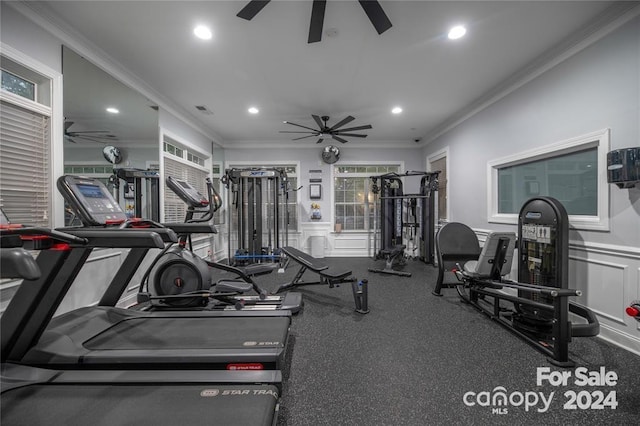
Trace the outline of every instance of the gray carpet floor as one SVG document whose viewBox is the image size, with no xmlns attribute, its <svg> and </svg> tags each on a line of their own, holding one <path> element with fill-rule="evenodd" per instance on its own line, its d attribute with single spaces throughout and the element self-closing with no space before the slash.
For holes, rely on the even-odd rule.
<svg viewBox="0 0 640 426">
<path fill-rule="evenodd" d="M 278 421 L 278 425 L 525 425 L 529 424 L 574 425 L 630 424 L 640 421 L 640 357 L 597 338 L 575 338 L 570 345 L 570 357 L 589 375 L 604 369 L 617 375 L 616 385 L 580 384 L 579 370 L 564 370 L 572 373 L 565 384 L 553 386 L 546 381 L 538 387 L 537 374 L 539 368 L 548 368 L 552 372 L 564 371 L 548 363 L 545 356 L 471 306 L 461 303 L 454 289 L 445 289 L 443 298 L 431 295 L 438 269 L 420 262 L 410 260 L 403 270 L 413 273 L 409 278 L 371 273 L 366 269 L 383 265 L 368 258 L 326 258 L 325 262 L 338 269 L 350 269 L 360 279 L 369 279 L 369 314 L 356 314 L 350 283 L 334 288 L 326 286 L 304 286 L 295 290 L 303 293 L 305 304 L 303 311 L 294 317 L 291 332 L 291 358 L 285 381 Z M 279 284 L 291 280 L 298 267 L 292 263 L 285 272 L 259 277 L 259 283 L 269 290 L 275 290 Z M 304 278 L 310 282 L 318 277 L 308 271 Z M 506 395 L 507 403 L 501 404 L 500 395 Z"/>
</svg>

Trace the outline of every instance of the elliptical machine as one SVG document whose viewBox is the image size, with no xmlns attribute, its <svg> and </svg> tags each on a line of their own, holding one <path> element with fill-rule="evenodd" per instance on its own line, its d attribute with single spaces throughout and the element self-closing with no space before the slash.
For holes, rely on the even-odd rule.
<svg viewBox="0 0 640 426">
<path fill-rule="evenodd" d="M 162 306 L 179 308 L 192 307 L 206 307 L 212 298 L 222 303 L 213 304 L 212 308 L 259 309 L 284 309 L 296 313 L 302 308 L 302 297 L 300 293 L 290 292 L 282 296 L 270 295 L 255 282 L 252 277 L 273 272 L 274 264 L 256 264 L 241 268 L 205 260 L 193 253 L 191 233 L 216 233 L 216 228 L 208 224 L 217 210 L 222 206 L 222 202 L 210 179 L 206 178 L 207 197 L 203 196 L 198 190 L 186 181 L 167 176 L 166 185 L 182 200 L 188 205 L 184 223 L 164 224 L 178 233 L 178 243 L 166 247 L 156 259 L 141 282 L 138 301 L 153 300 L 160 300 Z M 236 278 L 219 280 L 213 284 L 210 267 L 235 274 Z M 202 228 L 194 228 L 193 224 L 206 223 Z M 257 294 L 253 296 L 244 294 L 253 291 Z M 202 214 L 198 217 L 194 217 L 198 213 Z"/>
</svg>

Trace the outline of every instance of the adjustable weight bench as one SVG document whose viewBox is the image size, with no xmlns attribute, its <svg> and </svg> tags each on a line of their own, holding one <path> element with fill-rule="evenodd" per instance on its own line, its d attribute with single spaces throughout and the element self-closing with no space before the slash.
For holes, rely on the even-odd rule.
<svg viewBox="0 0 640 426">
<path fill-rule="evenodd" d="M 332 269 L 320 259 L 315 258 L 304 252 L 292 247 L 283 247 L 281 250 L 287 255 L 286 265 L 292 260 L 300 265 L 300 268 L 291 282 L 283 284 L 276 290 L 276 293 L 283 291 L 295 286 L 309 285 L 328 284 L 331 288 L 335 285 L 347 282 L 355 282 L 356 278 L 352 276 L 352 271 L 345 271 Z M 307 269 L 319 274 L 319 280 L 312 282 L 302 281 L 302 277 Z"/>
</svg>

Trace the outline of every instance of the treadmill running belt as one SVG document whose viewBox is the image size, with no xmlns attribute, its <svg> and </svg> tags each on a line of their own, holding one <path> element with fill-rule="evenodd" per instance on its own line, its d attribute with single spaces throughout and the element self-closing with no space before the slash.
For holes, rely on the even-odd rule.
<svg viewBox="0 0 640 426">
<path fill-rule="evenodd" d="M 271 318 L 267 321 L 263 318 L 244 318 L 240 317 L 226 318 L 161 318 L 146 317 L 148 318 L 134 318 L 120 322 L 82 344 L 88 350 L 156 350 L 179 349 L 233 349 L 246 348 L 254 342 L 262 347 L 283 347 L 285 343 L 289 319 L 277 317 Z M 274 328 L 274 322 L 280 326 Z"/>
<path fill-rule="evenodd" d="M 25 386 L 2 393 L 0 422 L 3 426 L 18 425 L 76 426 L 151 425 L 157 426 L 164 425 L 271 425 L 274 419 L 278 395 L 275 386 L 267 385 L 169 385 L 160 383 L 152 385 L 67 385 L 41 384 Z"/>
</svg>

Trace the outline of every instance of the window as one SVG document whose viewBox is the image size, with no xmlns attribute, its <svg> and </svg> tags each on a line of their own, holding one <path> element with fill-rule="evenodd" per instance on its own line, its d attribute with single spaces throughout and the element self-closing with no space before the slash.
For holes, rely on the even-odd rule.
<svg viewBox="0 0 640 426">
<path fill-rule="evenodd" d="M 201 194 L 206 195 L 207 191 L 206 186 L 206 178 L 209 177 L 209 172 L 204 166 L 205 160 L 205 156 L 199 153 L 195 153 L 189 148 L 185 146 L 165 135 L 164 138 L 164 176 L 170 176 L 187 181 L 197 189 Z M 165 184 L 164 189 L 164 222 L 169 223 L 183 222 L 185 218 L 187 210 L 186 204 Z M 197 214 L 194 218 L 198 218 Z"/>
<path fill-rule="evenodd" d="M 367 231 L 374 220 L 373 196 L 370 192 L 370 176 L 379 175 L 386 173 L 400 171 L 400 165 L 346 165 L 344 166 L 334 166 L 334 209 L 335 223 L 341 225 L 343 230 Z"/>
<path fill-rule="evenodd" d="M 606 177 L 606 154 L 609 148 L 609 131 L 605 130 L 581 136 L 533 151 L 494 161 L 489 163 L 490 195 L 490 221 L 505 223 L 517 223 L 517 216 L 522 205 L 531 198 L 537 196 L 550 196 L 559 200 L 567 211 L 572 225 L 577 228 L 604 230 L 608 229 L 607 213 L 609 188 Z"/>
<path fill-rule="evenodd" d="M 9 219 L 14 222 L 49 227 L 53 226 L 51 192 L 52 188 L 51 177 L 51 123 L 52 111 L 50 97 L 51 82 L 49 77 L 42 76 L 3 55 L 2 60 L 2 89 L 0 93 L 0 187 L 0 202 Z M 2 47 L 8 52 L 13 52 L 8 48 Z M 24 173 L 29 170 L 28 178 Z"/>
<path fill-rule="evenodd" d="M 7 71 L 3 70 L 1 72 L 1 88 L 7 91 L 30 100 L 35 101 L 36 99 L 36 84 Z"/>
</svg>

